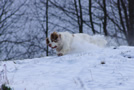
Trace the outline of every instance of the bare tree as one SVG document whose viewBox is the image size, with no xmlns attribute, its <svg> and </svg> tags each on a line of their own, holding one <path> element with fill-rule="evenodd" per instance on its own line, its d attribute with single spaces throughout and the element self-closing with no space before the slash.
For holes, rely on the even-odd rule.
<svg viewBox="0 0 134 90">
<path fill-rule="evenodd" d="M 80 17 L 80 21 L 79 32 L 82 33 L 83 33 L 83 16 L 82 9 L 81 0 L 78 0 L 79 5 Z"/>
<path fill-rule="evenodd" d="M 128 36 L 128 41 L 129 45 L 134 46 L 134 4 L 133 6 L 134 0 L 129 0 L 129 23 Z"/>
<path fill-rule="evenodd" d="M 78 1 L 77 3 L 77 0 L 75 0 L 74 0 L 75 12 L 76 12 L 78 27 L 79 25 L 79 33 L 83 33 L 83 16 L 82 9 L 81 0 L 78 0 Z M 78 5 L 76 4 L 78 3 Z"/>
<path fill-rule="evenodd" d="M 49 5 L 49 0 L 44 0 L 46 1 L 42 0 L 35 0 L 34 6 L 35 6 L 34 10 L 36 11 L 33 11 L 34 15 L 38 22 L 41 27 L 40 28 L 41 32 L 39 33 L 44 32 L 42 34 L 42 38 L 45 38 L 42 40 L 46 41 L 44 40 L 48 37 L 49 33 L 50 32 L 52 31 L 48 30 L 52 28 L 52 25 L 50 28 L 51 22 L 49 21 L 49 17 L 50 13 L 49 15 L 49 10 L 48 10 L 50 6 Z M 44 52 L 46 52 L 46 56 L 50 55 L 51 51 L 51 49 L 50 51 L 47 45 L 47 44 L 44 44 L 45 47 L 41 47 L 44 48 Z"/>
<path fill-rule="evenodd" d="M 92 0 L 89 0 L 89 15 L 91 26 L 93 33 L 95 34 L 94 24 L 93 24 L 92 11 Z"/>
<path fill-rule="evenodd" d="M 49 0 L 47 0 L 46 3 L 46 38 L 48 38 L 48 4 Z M 46 52 L 46 56 L 48 56 L 48 50 L 49 52 L 48 47 L 48 45 L 45 46 L 47 46 L 46 49 L 47 47 Z"/>
<path fill-rule="evenodd" d="M 103 28 L 105 36 L 108 36 L 107 27 L 107 11 L 106 4 L 106 0 L 103 0 L 103 7 L 104 17 Z"/>
<path fill-rule="evenodd" d="M 102 9 L 103 15 L 104 16 L 100 17 L 99 16 L 100 20 L 102 20 L 103 28 L 104 35 L 107 36 L 108 35 L 107 26 L 107 13 L 106 0 L 101 1 L 103 2 L 99 1 L 98 2 L 98 3 L 101 9 Z"/>
<path fill-rule="evenodd" d="M 78 1 L 74 0 L 75 11 L 76 13 L 78 26 L 79 26 L 79 32 L 81 32 L 81 26 L 79 13 L 78 8 L 77 2 Z"/>
<path fill-rule="evenodd" d="M 122 10 L 121 9 L 120 0 L 118 0 L 117 2 L 118 6 L 117 4 L 118 8 L 118 11 L 120 19 L 120 23 L 123 29 L 124 30 L 122 30 L 125 36 L 126 36 L 126 30 L 123 19 L 122 12 L 121 13 Z"/>
<path fill-rule="evenodd" d="M 133 23 L 134 18 L 134 14 L 132 13 L 134 8 L 134 6 L 130 3 L 133 3 L 133 1 L 129 0 L 118 0 L 117 3 L 118 3 L 117 7 L 118 5 L 118 10 L 120 19 L 120 23 L 122 27 L 122 30 L 125 36 L 128 43 L 128 44 L 133 46 L 134 44 L 133 40 L 134 38 L 134 32 L 133 28 L 134 30 L 133 25 L 134 21 Z"/>
<path fill-rule="evenodd" d="M 13 51 L 14 45 L 22 42 L 18 41 L 15 40 L 15 35 L 17 31 L 17 30 L 13 30 L 13 28 L 15 29 L 15 25 L 14 27 L 15 23 L 17 23 L 18 22 L 20 18 L 24 13 L 23 11 L 21 12 L 19 12 L 20 10 L 24 5 L 26 1 L 25 1 L 22 3 L 20 3 L 16 6 L 14 6 L 15 2 L 15 0 L 0 0 L 0 55 L 2 60 L 5 59 L 12 59 L 14 57 L 12 53 Z"/>
</svg>

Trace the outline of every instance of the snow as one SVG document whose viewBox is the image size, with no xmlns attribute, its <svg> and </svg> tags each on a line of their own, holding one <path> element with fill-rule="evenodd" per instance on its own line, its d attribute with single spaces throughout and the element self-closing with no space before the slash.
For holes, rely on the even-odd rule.
<svg viewBox="0 0 134 90">
<path fill-rule="evenodd" d="M 7 72 L 7 77 L 9 82 L 9 86 L 15 90 L 134 90 L 134 85 L 133 87 L 134 81 L 134 47 L 124 46 L 114 47 L 110 47 L 100 48 L 90 44 L 90 48 L 85 46 L 84 48 L 82 46 L 78 45 L 77 47 L 81 48 L 71 53 L 60 57 L 56 56 L 43 57 L 39 58 L 29 59 L 24 60 L 2 61 L 0 63 L 0 72 L 4 67 L 6 64 Z M 105 62 L 105 64 L 101 64 L 101 62 Z"/>
</svg>

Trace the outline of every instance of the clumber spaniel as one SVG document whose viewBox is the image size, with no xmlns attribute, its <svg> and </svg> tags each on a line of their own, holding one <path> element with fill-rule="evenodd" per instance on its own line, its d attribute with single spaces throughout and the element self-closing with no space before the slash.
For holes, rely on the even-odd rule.
<svg viewBox="0 0 134 90">
<path fill-rule="evenodd" d="M 92 44 L 96 45 L 100 47 L 104 47 L 107 43 L 107 41 L 103 38 L 100 36 L 100 38 L 97 38 L 93 36 L 91 36 L 87 34 L 82 33 L 72 34 L 68 32 L 53 32 L 52 34 L 51 32 L 50 39 L 47 38 L 46 41 L 47 45 L 52 48 L 56 48 L 57 54 L 59 56 L 61 56 L 68 53 L 70 50 L 71 52 L 71 48 L 73 41 L 74 43 L 76 39 L 80 41 L 83 40 L 81 41 L 85 41 L 91 44 Z"/>
</svg>

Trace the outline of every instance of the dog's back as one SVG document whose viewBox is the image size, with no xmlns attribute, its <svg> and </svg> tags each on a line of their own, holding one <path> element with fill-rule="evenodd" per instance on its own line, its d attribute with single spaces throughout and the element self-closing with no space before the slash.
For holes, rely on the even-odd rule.
<svg viewBox="0 0 134 90">
<path fill-rule="evenodd" d="M 106 46 L 107 42 L 105 39 L 103 35 L 97 35 L 91 36 L 87 34 L 81 33 L 76 33 L 78 34 L 74 34 L 74 37 L 80 40 L 83 40 L 89 42 L 90 44 L 94 44 L 100 47 L 102 47 Z"/>
</svg>

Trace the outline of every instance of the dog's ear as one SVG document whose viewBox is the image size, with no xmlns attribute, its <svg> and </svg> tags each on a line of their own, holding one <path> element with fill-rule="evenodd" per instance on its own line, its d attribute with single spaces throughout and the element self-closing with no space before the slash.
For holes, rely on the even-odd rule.
<svg viewBox="0 0 134 90">
<path fill-rule="evenodd" d="M 50 39 L 46 38 L 46 44 L 49 44 L 49 40 Z"/>
<path fill-rule="evenodd" d="M 59 39 L 61 39 L 61 34 L 58 35 Z"/>
</svg>

